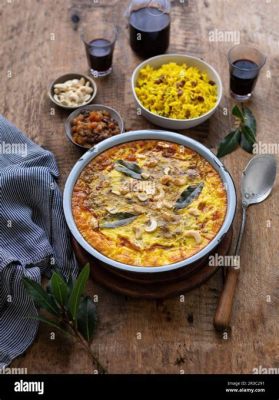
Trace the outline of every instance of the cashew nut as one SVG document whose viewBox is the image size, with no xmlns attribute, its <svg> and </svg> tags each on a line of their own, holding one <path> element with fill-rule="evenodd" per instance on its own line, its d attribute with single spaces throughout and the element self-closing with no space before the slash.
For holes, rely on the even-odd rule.
<svg viewBox="0 0 279 400">
<path fill-rule="evenodd" d="M 188 208 L 188 212 L 190 215 L 197 216 L 199 215 L 199 211 L 198 210 L 194 208 L 190 208 L 189 210 Z"/>
<path fill-rule="evenodd" d="M 156 208 L 158 209 L 162 209 L 163 205 L 163 202 L 162 201 L 158 201 L 156 204 Z"/>
<path fill-rule="evenodd" d="M 172 181 L 173 179 L 172 177 L 168 175 L 164 175 L 164 176 L 160 178 L 160 182 L 164 185 L 166 185 Z"/>
<path fill-rule="evenodd" d="M 145 227 L 145 231 L 148 232 L 152 232 L 156 230 L 158 225 L 157 224 L 157 220 L 156 222 L 155 218 L 151 217 L 150 216 L 149 225 Z"/>
<path fill-rule="evenodd" d="M 63 83 L 58 83 L 54 85 L 54 100 L 66 106 L 72 106 L 81 105 L 87 102 L 91 97 L 94 89 L 90 85 L 89 81 L 85 82 L 85 78 L 84 80 L 83 76 L 80 80 L 76 79 L 69 80 Z"/>
<path fill-rule="evenodd" d="M 165 191 L 160 187 L 159 189 L 160 193 L 156 196 L 154 196 L 154 200 L 156 201 L 161 200 L 165 197 Z"/>
<path fill-rule="evenodd" d="M 153 167 L 154 167 L 158 164 L 158 160 L 154 159 L 152 159 L 146 162 L 146 164 L 147 166 L 152 168 Z"/>
<path fill-rule="evenodd" d="M 164 220 L 168 222 L 172 222 L 173 221 L 175 216 L 174 215 L 167 212 L 162 212 L 161 214 Z"/>
<path fill-rule="evenodd" d="M 138 240 L 142 238 L 142 232 L 143 234 L 142 228 L 138 227 L 136 227 L 134 231 L 135 231 L 135 238 Z"/>
<path fill-rule="evenodd" d="M 185 177 L 181 176 L 182 177 L 175 178 L 173 182 L 176 186 L 181 186 L 185 185 L 187 180 L 186 179 Z"/>
<path fill-rule="evenodd" d="M 93 229 L 99 228 L 98 227 L 98 221 L 93 215 L 91 218 L 91 225 Z"/>
<path fill-rule="evenodd" d="M 170 144 L 165 142 L 158 142 L 158 147 L 165 148 L 169 148 L 170 146 Z"/>
<path fill-rule="evenodd" d="M 173 206 L 173 204 L 169 201 L 165 199 L 163 201 L 163 205 L 167 208 L 171 209 Z"/>
<path fill-rule="evenodd" d="M 120 194 L 121 193 L 117 190 L 111 190 L 111 194 L 112 193 L 119 196 Z"/>
<path fill-rule="evenodd" d="M 148 195 L 145 193 L 138 193 L 137 196 L 140 201 L 146 201 L 148 199 Z"/>
<path fill-rule="evenodd" d="M 115 207 L 107 207 L 106 210 L 111 214 L 116 214 L 118 211 L 119 210 Z"/>
<path fill-rule="evenodd" d="M 169 175 L 170 169 L 171 171 L 170 167 L 165 167 L 164 169 L 164 173 L 165 175 Z"/>
<path fill-rule="evenodd" d="M 202 238 L 199 232 L 194 230 L 187 230 L 189 231 L 184 231 L 184 233 L 186 236 L 190 236 L 194 238 L 197 244 L 201 243 L 202 239 Z"/>
<path fill-rule="evenodd" d="M 150 176 L 150 174 L 145 172 L 143 172 L 142 171 L 141 176 L 143 179 L 148 179 Z"/>
<path fill-rule="evenodd" d="M 188 174 L 189 178 L 193 178 L 197 176 L 198 176 L 198 171 L 194 169 L 188 169 L 187 172 L 187 176 Z"/>
</svg>

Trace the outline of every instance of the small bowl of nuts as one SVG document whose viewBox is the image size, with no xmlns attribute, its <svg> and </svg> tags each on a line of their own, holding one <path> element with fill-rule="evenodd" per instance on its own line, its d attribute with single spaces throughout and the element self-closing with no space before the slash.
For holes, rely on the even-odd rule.
<svg viewBox="0 0 279 400">
<path fill-rule="evenodd" d="M 65 109 L 76 109 L 82 106 L 88 105 L 92 102 L 95 97 L 97 93 L 97 85 L 93 79 L 82 74 L 76 73 L 69 73 L 61 76 L 51 83 L 48 93 L 49 97 L 54 104 Z"/>
</svg>

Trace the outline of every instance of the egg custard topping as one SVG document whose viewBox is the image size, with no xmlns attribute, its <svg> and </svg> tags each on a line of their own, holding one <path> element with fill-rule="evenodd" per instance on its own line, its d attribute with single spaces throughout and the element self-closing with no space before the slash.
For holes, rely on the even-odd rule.
<svg viewBox="0 0 279 400">
<path fill-rule="evenodd" d="M 72 210 L 76 226 L 86 241 L 99 252 L 116 261 L 135 266 L 155 267 L 174 263 L 188 258 L 201 250 L 215 237 L 223 223 L 227 208 L 227 194 L 223 183 L 218 173 L 209 162 L 196 152 L 182 145 L 166 141 L 150 140 L 138 140 L 119 145 L 105 151 L 93 159 L 83 170 L 75 184 L 72 197 Z"/>
</svg>

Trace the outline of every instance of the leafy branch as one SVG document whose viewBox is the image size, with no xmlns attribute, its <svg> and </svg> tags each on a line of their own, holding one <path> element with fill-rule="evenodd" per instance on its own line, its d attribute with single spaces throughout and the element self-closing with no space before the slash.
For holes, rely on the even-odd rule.
<svg viewBox="0 0 279 400">
<path fill-rule="evenodd" d="M 28 293 L 34 301 L 36 305 L 46 310 L 46 311 L 55 318 L 49 319 L 41 316 L 33 317 L 32 318 L 47 324 L 68 336 L 70 336 L 82 344 L 99 372 L 103 374 L 107 372 L 91 349 L 91 345 L 96 326 L 96 311 L 95 304 L 89 296 L 84 296 L 85 287 L 88 280 L 90 271 L 89 264 L 86 264 L 75 281 L 71 277 L 66 281 L 64 277 L 58 271 L 54 271 L 45 291 L 37 282 L 27 278 L 23 278 L 24 285 Z"/>
<path fill-rule="evenodd" d="M 230 153 L 236 149 L 239 145 L 246 151 L 253 154 L 253 146 L 256 142 L 256 120 L 251 110 L 242 104 L 240 109 L 236 104 L 232 110 L 232 114 L 236 120 L 236 128 L 226 136 L 224 138 L 220 143 L 218 147 L 217 156 L 220 158 Z"/>
</svg>

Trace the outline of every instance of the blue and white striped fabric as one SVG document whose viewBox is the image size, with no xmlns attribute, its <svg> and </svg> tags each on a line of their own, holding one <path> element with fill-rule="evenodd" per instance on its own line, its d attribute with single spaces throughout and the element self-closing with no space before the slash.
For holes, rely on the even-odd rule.
<svg viewBox="0 0 279 400">
<path fill-rule="evenodd" d="M 25 291 L 22 282 L 22 277 L 28 277 L 40 283 L 42 274 L 49 275 L 54 265 L 66 276 L 77 273 L 77 264 L 70 245 L 69 235 L 64 218 L 62 206 L 62 197 L 55 180 L 59 174 L 53 154 L 35 144 L 4 118 L 0 115 L 0 368 L 7 366 L 13 359 L 23 353 L 31 344 L 37 332 L 38 322 L 29 318 L 37 313 L 33 303 Z"/>
</svg>

